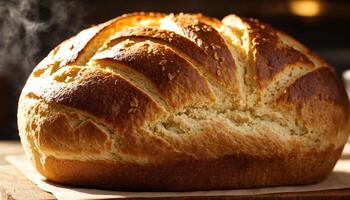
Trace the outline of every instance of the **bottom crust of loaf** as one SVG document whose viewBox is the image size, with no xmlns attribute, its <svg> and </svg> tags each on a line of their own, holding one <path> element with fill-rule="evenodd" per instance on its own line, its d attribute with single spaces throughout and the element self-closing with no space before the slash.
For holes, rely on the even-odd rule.
<svg viewBox="0 0 350 200">
<path fill-rule="evenodd" d="M 329 150 L 322 152 L 312 152 L 301 156 L 296 154 L 267 158 L 256 157 L 247 155 L 232 155 L 212 160 L 193 160 L 175 161 L 154 165 L 141 165 L 137 164 L 105 161 L 83 161 L 58 159 L 51 156 L 46 158 L 44 162 L 40 162 L 39 154 L 34 151 L 33 161 L 38 171 L 49 180 L 58 183 L 78 187 L 97 188 L 102 189 L 130 191 L 179 191 L 212 190 L 265 187 L 270 186 L 293 185 L 299 185 L 315 183 L 325 179 L 332 170 L 341 154 L 343 147 L 336 150 Z"/>
</svg>

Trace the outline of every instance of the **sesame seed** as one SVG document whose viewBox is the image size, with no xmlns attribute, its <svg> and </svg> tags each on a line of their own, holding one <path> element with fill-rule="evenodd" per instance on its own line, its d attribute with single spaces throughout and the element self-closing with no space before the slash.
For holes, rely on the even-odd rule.
<svg viewBox="0 0 350 200">
<path fill-rule="evenodd" d="M 220 49 L 222 48 L 220 46 L 213 43 L 211 43 L 210 46 L 211 46 L 213 50 Z"/>
<path fill-rule="evenodd" d="M 200 32 L 200 28 L 198 26 L 194 26 L 194 30 L 198 32 L 199 30 Z"/>
<path fill-rule="evenodd" d="M 130 108 L 128 111 L 128 113 L 132 113 L 136 112 L 137 109 L 135 108 Z"/>
<path fill-rule="evenodd" d="M 161 60 L 159 63 L 159 65 L 165 65 L 167 62 L 167 60 Z"/>
<path fill-rule="evenodd" d="M 221 76 L 221 72 L 220 69 L 217 69 L 216 74 L 219 76 Z"/>
<path fill-rule="evenodd" d="M 135 42 L 130 40 L 127 40 L 123 43 L 124 47 L 129 47 L 133 45 L 134 43 L 135 45 Z"/>
<path fill-rule="evenodd" d="M 222 66 L 223 66 L 225 58 L 224 57 L 220 57 L 219 60 L 219 65 Z"/>
<path fill-rule="evenodd" d="M 138 107 L 138 103 L 139 103 L 138 99 L 134 97 L 132 97 L 132 100 L 130 102 L 130 107 L 134 108 Z"/>
<path fill-rule="evenodd" d="M 218 60 L 219 58 L 217 52 L 215 52 L 214 55 L 215 60 Z"/>
<path fill-rule="evenodd" d="M 169 79 L 170 80 L 174 79 L 175 75 L 174 75 L 170 73 L 167 74 L 167 75 Z"/>
</svg>

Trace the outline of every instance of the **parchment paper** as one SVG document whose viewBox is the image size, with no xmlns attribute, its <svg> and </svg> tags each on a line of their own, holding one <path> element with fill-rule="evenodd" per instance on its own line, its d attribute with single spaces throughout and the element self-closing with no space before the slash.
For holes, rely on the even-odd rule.
<svg viewBox="0 0 350 200">
<path fill-rule="evenodd" d="M 154 197 L 173 197 L 196 196 L 225 196 L 246 195 L 269 194 L 274 193 L 297 192 L 315 191 L 350 188 L 350 144 L 347 144 L 343 153 L 342 157 L 338 162 L 333 171 L 327 179 L 317 184 L 302 186 L 275 187 L 252 189 L 231 190 L 209 191 L 179 192 L 124 192 L 100 190 L 68 187 L 49 182 L 35 170 L 24 155 L 9 156 L 5 158 L 27 177 L 42 189 L 53 194 L 58 199 L 98 199 L 121 198 Z"/>
</svg>

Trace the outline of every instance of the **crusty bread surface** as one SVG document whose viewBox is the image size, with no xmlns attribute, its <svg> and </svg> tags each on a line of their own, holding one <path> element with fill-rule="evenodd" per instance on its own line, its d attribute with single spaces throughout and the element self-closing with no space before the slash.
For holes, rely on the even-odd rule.
<svg viewBox="0 0 350 200">
<path fill-rule="evenodd" d="M 22 92 L 18 108 L 18 128 L 25 151 L 37 170 L 49 180 L 59 183 L 75 186 L 117 190 L 154 191 L 180 191 L 247 188 L 270 186 L 310 184 L 322 180 L 331 172 L 341 153 L 349 132 L 349 102 L 342 83 L 338 80 L 334 71 L 328 64 L 290 36 L 266 24 L 253 19 L 246 19 L 231 15 L 219 20 L 199 14 L 132 13 L 118 17 L 105 23 L 86 29 L 53 49 L 48 56 L 35 67 Z"/>
</svg>

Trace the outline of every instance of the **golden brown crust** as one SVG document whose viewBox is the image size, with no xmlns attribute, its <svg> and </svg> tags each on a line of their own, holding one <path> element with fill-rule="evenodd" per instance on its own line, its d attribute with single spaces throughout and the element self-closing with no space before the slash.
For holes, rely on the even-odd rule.
<svg viewBox="0 0 350 200">
<path fill-rule="evenodd" d="M 348 126 L 349 116 L 349 104 L 346 92 L 341 82 L 336 77 L 335 73 L 329 67 L 323 67 L 311 72 L 300 78 L 287 88 L 276 101 L 276 106 L 281 107 L 289 112 L 294 114 L 308 129 L 316 131 L 322 131 L 326 134 L 339 134 L 339 131 L 333 131 L 336 130 L 343 130 Z"/>
<path fill-rule="evenodd" d="M 251 51 L 254 51 L 255 55 L 256 68 L 256 72 L 259 84 L 263 88 L 284 68 L 289 66 L 293 64 L 296 64 L 313 67 L 313 63 L 309 60 L 307 56 L 296 50 L 292 47 L 288 46 L 281 46 L 279 37 L 277 36 L 277 32 L 268 25 L 262 23 L 255 20 L 250 19 L 245 21 L 249 26 L 248 30 L 251 41 Z"/>
<path fill-rule="evenodd" d="M 38 170 L 49 179 L 56 182 L 77 186 L 96 187 L 104 189 L 181 191 L 188 190 L 247 188 L 267 186 L 308 184 L 319 181 L 329 174 L 340 155 L 350 130 L 349 116 L 350 106 L 344 88 L 328 65 L 291 37 L 265 24 L 231 15 L 221 21 L 198 14 L 168 15 L 157 13 L 136 13 L 125 15 L 83 31 L 55 48 L 34 70 L 21 94 L 18 111 L 18 127 L 23 145 Z"/>
<path fill-rule="evenodd" d="M 51 157 L 46 158 L 44 164 L 41 163 L 38 157 L 34 156 L 34 162 L 38 170 L 50 180 L 58 183 L 76 186 L 116 190 L 141 191 L 185 191 L 204 190 L 248 188 L 272 186 L 309 184 L 317 182 L 325 178 L 328 174 L 335 164 L 342 151 L 342 148 L 334 150 L 327 150 L 323 152 L 310 152 L 300 155 L 292 154 L 276 156 L 268 158 L 241 154 L 237 155 L 224 156 L 218 159 L 208 160 L 192 160 L 172 161 L 159 165 L 140 165 L 132 163 L 93 161 L 64 160 Z"/>
<path fill-rule="evenodd" d="M 251 63 L 246 70 L 248 75 L 247 79 L 251 81 L 246 81 L 251 85 L 257 85 L 262 92 L 272 85 L 273 85 L 276 80 L 281 79 L 279 75 L 287 74 L 296 69 L 300 68 L 306 71 L 315 69 L 315 64 L 311 62 L 309 56 L 305 53 L 309 51 L 296 41 L 291 45 L 287 44 L 284 38 L 279 37 L 279 34 L 284 34 L 280 31 L 276 30 L 269 25 L 261 22 L 255 19 L 246 19 L 233 15 L 229 15 L 223 19 L 223 23 L 235 30 L 243 28 L 243 32 L 238 32 L 243 35 L 240 36 L 241 43 L 247 47 L 246 51 Z M 289 80 L 294 80 L 290 76 Z"/>
<path fill-rule="evenodd" d="M 74 128 L 68 121 L 76 118 L 73 116 L 68 116 L 59 112 L 57 115 L 48 115 L 42 122 L 42 129 L 46 131 L 51 133 L 51 135 L 43 134 L 39 132 L 37 134 L 42 137 L 40 141 L 42 142 L 41 146 L 47 150 L 55 151 L 57 149 L 61 149 L 61 154 L 69 153 L 82 154 L 99 154 L 103 151 L 111 151 L 113 142 L 109 137 L 107 133 L 104 132 L 91 121 L 79 121 Z M 85 148 L 87 144 L 90 148 Z M 94 145 L 88 145 L 93 143 Z M 59 143 L 55 141 L 60 141 Z"/>
<path fill-rule="evenodd" d="M 203 67 L 205 71 L 209 71 L 213 72 L 213 68 L 218 64 L 212 61 L 218 62 L 209 57 L 204 48 L 202 48 L 194 42 L 186 37 L 183 36 L 172 31 L 166 30 L 160 30 L 156 28 L 152 27 L 139 27 L 141 28 L 129 29 L 121 32 L 114 38 L 109 42 L 108 46 L 112 44 L 115 45 L 116 41 L 124 40 L 128 39 L 143 40 L 150 40 L 162 42 L 171 47 L 175 48 L 181 52 L 185 53 L 189 58 L 193 60 L 201 66 L 198 67 Z M 223 81 L 218 77 L 216 73 L 210 74 L 215 77 L 219 82 Z"/>
<path fill-rule="evenodd" d="M 110 124 L 113 124 L 117 130 L 124 129 L 128 129 L 133 126 L 138 127 L 143 126 L 146 120 L 152 121 L 166 112 L 158 105 L 149 96 L 126 80 L 119 76 L 109 73 L 85 68 L 81 68 L 75 73 L 79 73 L 79 79 L 75 81 L 69 82 L 70 84 L 55 85 L 49 84 L 41 88 L 36 94 L 37 95 L 43 98 L 48 102 L 66 106 L 86 112 L 97 117 Z M 65 77 L 62 74 L 60 78 Z M 72 69 L 71 67 L 66 70 Z"/>
<path fill-rule="evenodd" d="M 202 76 L 189 62 L 182 58 L 169 48 L 167 48 L 159 44 L 148 41 L 135 43 L 131 42 L 124 45 L 116 45 L 111 49 L 100 52 L 93 57 L 93 60 L 114 62 L 122 64 L 135 70 L 144 76 L 156 86 L 161 96 L 172 108 L 177 109 L 184 106 L 208 103 L 214 99 L 214 97 L 209 87 L 205 77 Z M 111 64 L 114 68 L 118 68 L 118 65 Z M 105 66 L 109 66 L 106 62 Z"/>
<path fill-rule="evenodd" d="M 116 32 L 138 24 L 138 23 L 152 19 L 152 20 L 159 19 L 165 15 L 161 13 L 134 12 L 136 13 L 126 14 L 106 22 L 92 27 L 82 31 L 75 36 L 70 38 L 63 42 L 50 52 L 48 59 L 44 59 L 41 63 L 40 62 L 35 70 L 40 70 L 44 67 L 52 65 L 56 66 L 58 64 L 59 66 L 72 65 L 82 65 L 86 63 L 94 54 L 98 49 L 99 46 L 103 44 L 104 40 Z"/>
<path fill-rule="evenodd" d="M 65 41 L 54 49 L 52 55 L 53 53 L 53 57 L 52 60 L 56 60 L 59 61 L 62 66 L 66 65 L 67 64 L 71 64 L 76 63 L 81 54 L 86 47 L 97 34 L 104 28 L 110 24 L 110 22 L 107 22 L 96 26 L 94 26 L 81 32 L 77 35 Z"/>
<path fill-rule="evenodd" d="M 178 27 L 180 33 L 186 36 L 190 39 L 197 43 L 198 47 L 205 51 L 208 58 L 207 61 L 208 62 L 207 66 L 210 74 L 216 78 L 226 88 L 232 93 L 237 95 L 239 92 L 237 85 L 238 81 L 236 75 L 236 66 L 232 56 L 224 40 L 215 28 L 207 24 L 202 22 L 191 15 L 181 15 L 181 14 L 170 18 Z"/>
</svg>

